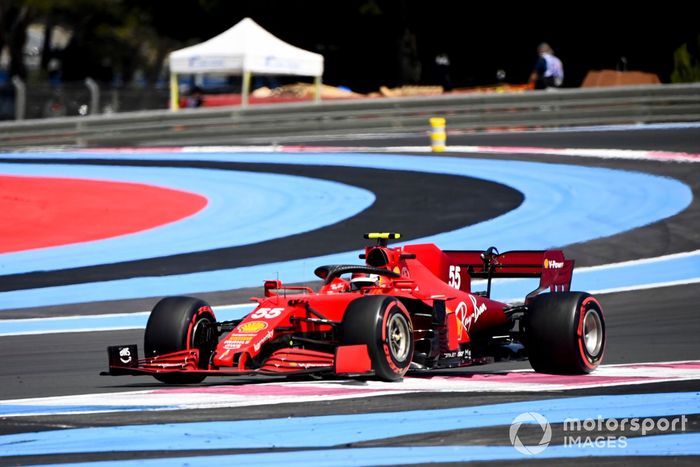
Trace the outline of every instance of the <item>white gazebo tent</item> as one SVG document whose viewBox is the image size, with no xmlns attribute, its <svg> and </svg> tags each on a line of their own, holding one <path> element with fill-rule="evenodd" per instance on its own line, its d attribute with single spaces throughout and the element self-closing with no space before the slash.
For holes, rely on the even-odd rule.
<svg viewBox="0 0 700 467">
<path fill-rule="evenodd" d="M 169 57 L 170 69 L 170 94 L 171 110 L 177 110 L 179 100 L 177 74 L 239 74 L 243 76 L 242 89 L 242 105 L 247 107 L 252 73 L 263 74 L 308 76 L 315 77 L 315 101 L 320 101 L 321 77 L 323 73 L 323 56 L 293 46 L 275 37 L 249 18 L 245 18 L 230 29 L 202 43 L 172 52 Z"/>
</svg>

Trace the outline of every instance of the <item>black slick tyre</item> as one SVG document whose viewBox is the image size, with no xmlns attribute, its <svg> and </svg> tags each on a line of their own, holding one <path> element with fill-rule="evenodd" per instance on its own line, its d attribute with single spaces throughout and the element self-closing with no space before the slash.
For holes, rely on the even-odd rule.
<svg viewBox="0 0 700 467">
<path fill-rule="evenodd" d="M 347 345 L 366 344 L 375 374 L 380 379 L 386 381 L 399 381 L 408 370 L 413 357 L 414 346 L 412 321 L 405 307 L 399 300 L 389 296 L 373 295 L 359 298 L 350 303 L 344 315 L 342 326 L 342 335 L 343 343 Z"/>
<path fill-rule="evenodd" d="M 578 374 L 591 373 L 601 362 L 605 351 L 606 337 L 605 323 L 601 305 L 593 296 L 582 292 L 544 293 L 535 297 L 528 303 L 528 309 L 525 319 L 525 341 L 529 360 L 534 370 L 541 373 L 562 374 Z"/>
<path fill-rule="evenodd" d="M 207 368 L 209 359 L 216 346 L 218 338 L 214 328 L 216 321 L 215 316 L 210 306 L 202 300 L 196 298 L 176 296 L 177 297 L 167 297 L 159 301 L 153 309 L 147 322 L 144 341 L 145 356 L 149 358 L 183 350 L 199 349 L 200 360 L 198 366 L 203 369 Z M 203 381 L 206 376 L 198 374 L 178 373 L 160 374 L 153 375 L 157 380 L 169 384 L 194 384 Z"/>
</svg>

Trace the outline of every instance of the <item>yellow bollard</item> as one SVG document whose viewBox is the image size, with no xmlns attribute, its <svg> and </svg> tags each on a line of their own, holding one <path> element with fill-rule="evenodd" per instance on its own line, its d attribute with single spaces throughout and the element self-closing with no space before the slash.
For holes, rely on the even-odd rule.
<svg viewBox="0 0 700 467">
<path fill-rule="evenodd" d="M 431 133 L 431 144 L 432 152 L 441 152 L 445 150 L 446 146 L 446 132 L 445 128 L 446 122 L 445 118 L 438 117 L 434 117 L 429 119 L 432 130 Z"/>
</svg>

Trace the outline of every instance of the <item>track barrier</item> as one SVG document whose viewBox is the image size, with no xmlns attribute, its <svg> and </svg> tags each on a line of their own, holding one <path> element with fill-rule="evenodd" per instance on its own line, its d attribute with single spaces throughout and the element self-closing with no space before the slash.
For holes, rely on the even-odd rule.
<svg viewBox="0 0 700 467">
<path fill-rule="evenodd" d="M 332 138 L 349 134 L 427 133 L 425 122 L 435 115 L 441 115 L 450 122 L 451 131 L 471 131 L 495 128 L 545 128 L 583 125 L 636 124 L 663 122 L 700 122 L 700 83 L 684 84 L 572 89 L 494 94 L 479 93 L 445 94 L 440 96 L 366 99 L 312 103 L 298 103 L 210 108 L 186 109 L 174 113 L 166 110 L 132 112 L 0 123 L 0 150 L 46 147 L 165 146 L 183 145 L 272 144 Z"/>
</svg>

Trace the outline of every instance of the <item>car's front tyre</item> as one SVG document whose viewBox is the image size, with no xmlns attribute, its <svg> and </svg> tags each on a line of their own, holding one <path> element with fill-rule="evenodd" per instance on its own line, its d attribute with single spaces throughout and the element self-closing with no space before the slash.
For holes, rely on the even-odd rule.
<svg viewBox="0 0 700 467">
<path fill-rule="evenodd" d="M 216 322 L 215 316 L 210 306 L 202 300 L 196 298 L 176 296 L 177 297 L 167 297 L 159 301 L 153 309 L 150 315 L 146 326 L 144 342 L 145 356 L 149 358 L 183 350 L 198 349 L 200 357 L 199 368 L 207 368 L 209 358 L 216 346 L 218 340 L 216 334 L 212 332 L 212 327 Z M 205 375 L 181 373 L 165 373 L 153 375 L 157 380 L 169 384 L 194 384 L 205 380 Z"/>
<path fill-rule="evenodd" d="M 389 296 L 373 295 L 359 298 L 350 303 L 343 317 L 342 328 L 343 343 L 347 345 L 363 344 L 367 346 L 373 369 L 377 377 L 386 381 L 399 381 L 408 370 L 413 357 L 414 344 L 412 322 L 409 314 L 404 305 L 397 299 Z"/>
</svg>

